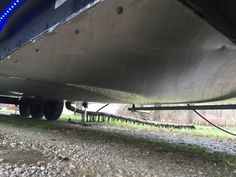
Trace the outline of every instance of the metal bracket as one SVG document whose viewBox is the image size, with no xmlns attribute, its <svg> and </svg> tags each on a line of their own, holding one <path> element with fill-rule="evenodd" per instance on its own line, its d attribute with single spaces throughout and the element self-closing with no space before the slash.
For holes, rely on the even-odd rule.
<svg viewBox="0 0 236 177">
<path fill-rule="evenodd" d="M 128 108 L 129 111 L 133 111 L 133 112 L 141 110 L 149 111 L 158 110 L 223 110 L 236 109 L 236 105 L 234 104 L 230 104 L 232 105 L 195 105 L 179 106 L 161 106 L 145 107 L 137 107 L 134 105 L 133 104 L 132 108 Z"/>
</svg>

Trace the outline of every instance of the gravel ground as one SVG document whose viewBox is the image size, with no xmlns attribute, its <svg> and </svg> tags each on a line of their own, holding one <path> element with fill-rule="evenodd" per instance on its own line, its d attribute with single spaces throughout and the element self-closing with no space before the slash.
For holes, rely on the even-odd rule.
<svg viewBox="0 0 236 177">
<path fill-rule="evenodd" d="M 145 132 L 104 126 L 86 127 L 74 126 L 72 130 L 71 125 L 65 125 L 64 129 L 42 130 L 37 128 L 26 128 L 0 124 L 0 177 L 9 177 L 52 176 L 82 176 L 86 177 L 93 176 L 99 177 L 108 176 L 114 177 L 131 176 L 182 177 L 180 176 L 192 177 L 219 176 L 236 177 L 236 168 L 221 162 L 211 160 L 197 156 L 194 157 L 187 153 L 182 153 L 168 151 L 157 144 L 151 146 L 150 143 L 123 140 L 112 136 L 113 132 L 136 136 L 154 140 L 163 138 L 171 142 L 179 141 L 177 137 L 168 139 L 167 136 L 156 134 L 152 132 Z M 232 147 L 226 149 L 235 153 L 235 144 L 226 144 Z M 187 137 L 180 141 L 186 141 Z"/>
<path fill-rule="evenodd" d="M 208 149 L 209 151 L 214 152 L 226 152 L 233 155 L 236 155 L 236 139 L 225 139 L 195 136 L 185 135 L 181 135 L 174 133 L 170 132 L 158 132 L 147 130 L 143 130 L 133 129 L 123 128 L 112 126 L 101 126 L 98 128 L 107 131 L 118 132 L 125 135 L 131 135 L 135 137 L 141 137 L 150 140 L 163 141 L 174 144 L 180 145 L 184 144 L 189 145 L 193 145 Z"/>
</svg>

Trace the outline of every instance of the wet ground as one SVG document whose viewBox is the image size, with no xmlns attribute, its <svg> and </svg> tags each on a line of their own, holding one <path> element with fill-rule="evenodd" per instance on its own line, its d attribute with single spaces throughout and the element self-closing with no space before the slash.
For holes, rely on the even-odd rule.
<svg viewBox="0 0 236 177">
<path fill-rule="evenodd" d="M 40 176 L 95 176 L 99 177 L 104 176 L 118 177 L 127 176 L 137 176 L 178 177 L 182 176 L 191 177 L 219 176 L 236 177 L 236 168 L 233 164 L 229 164 L 211 157 L 205 156 L 201 154 L 176 150 L 169 148 L 158 142 L 161 138 L 168 141 L 168 136 L 153 132 L 124 129 L 113 127 L 102 126 L 88 127 L 83 127 L 75 125 L 64 125 L 52 124 L 46 128 L 35 128 L 35 122 L 27 122 L 27 126 L 20 126 L 8 124 L 0 124 L 0 176 L 17 176 L 21 177 Z M 227 144 L 227 146 L 231 146 L 235 153 L 234 144 Z M 44 124 L 44 122 L 39 121 L 36 123 Z M 198 140 L 193 139 L 193 142 Z"/>
<path fill-rule="evenodd" d="M 41 152 L 34 150 L 23 150 L 12 148 L 13 149 L 1 148 L 0 151 L 0 158 L 1 156 L 0 162 L 3 163 L 13 163 L 17 162 L 19 164 L 24 164 L 24 163 L 28 164 L 37 163 L 38 161 L 42 161 L 46 159 L 43 158 L 43 154 Z"/>
</svg>

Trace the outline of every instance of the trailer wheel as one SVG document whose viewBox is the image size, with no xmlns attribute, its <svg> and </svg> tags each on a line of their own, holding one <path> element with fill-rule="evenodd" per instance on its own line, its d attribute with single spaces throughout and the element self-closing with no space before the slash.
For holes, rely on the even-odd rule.
<svg viewBox="0 0 236 177">
<path fill-rule="evenodd" d="M 45 118 L 49 121 L 53 121 L 58 120 L 62 113 L 64 105 L 64 102 L 62 101 L 47 101 L 49 102 L 45 102 L 44 105 L 44 114 Z"/>
<path fill-rule="evenodd" d="M 30 107 L 30 113 L 33 119 L 42 119 L 43 115 L 44 117 L 43 105 L 41 104 L 31 104 Z"/>
<path fill-rule="evenodd" d="M 19 112 L 22 117 L 29 117 L 30 115 L 30 105 L 25 103 L 21 103 L 19 106 Z"/>
</svg>

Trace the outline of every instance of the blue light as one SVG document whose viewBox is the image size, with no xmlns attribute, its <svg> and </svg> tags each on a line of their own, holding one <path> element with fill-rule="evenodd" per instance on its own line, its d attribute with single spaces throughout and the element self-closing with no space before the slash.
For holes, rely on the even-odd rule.
<svg viewBox="0 0 236 177">
<path fill-rule="evenodd" d="M 15 12 L 13 11 L 17 9 L 17 7 L 25 0 L 13 0 L 9 5 L 0 15 L 0 31 L 4 28 L 13 12 Z"/>
</svg>

